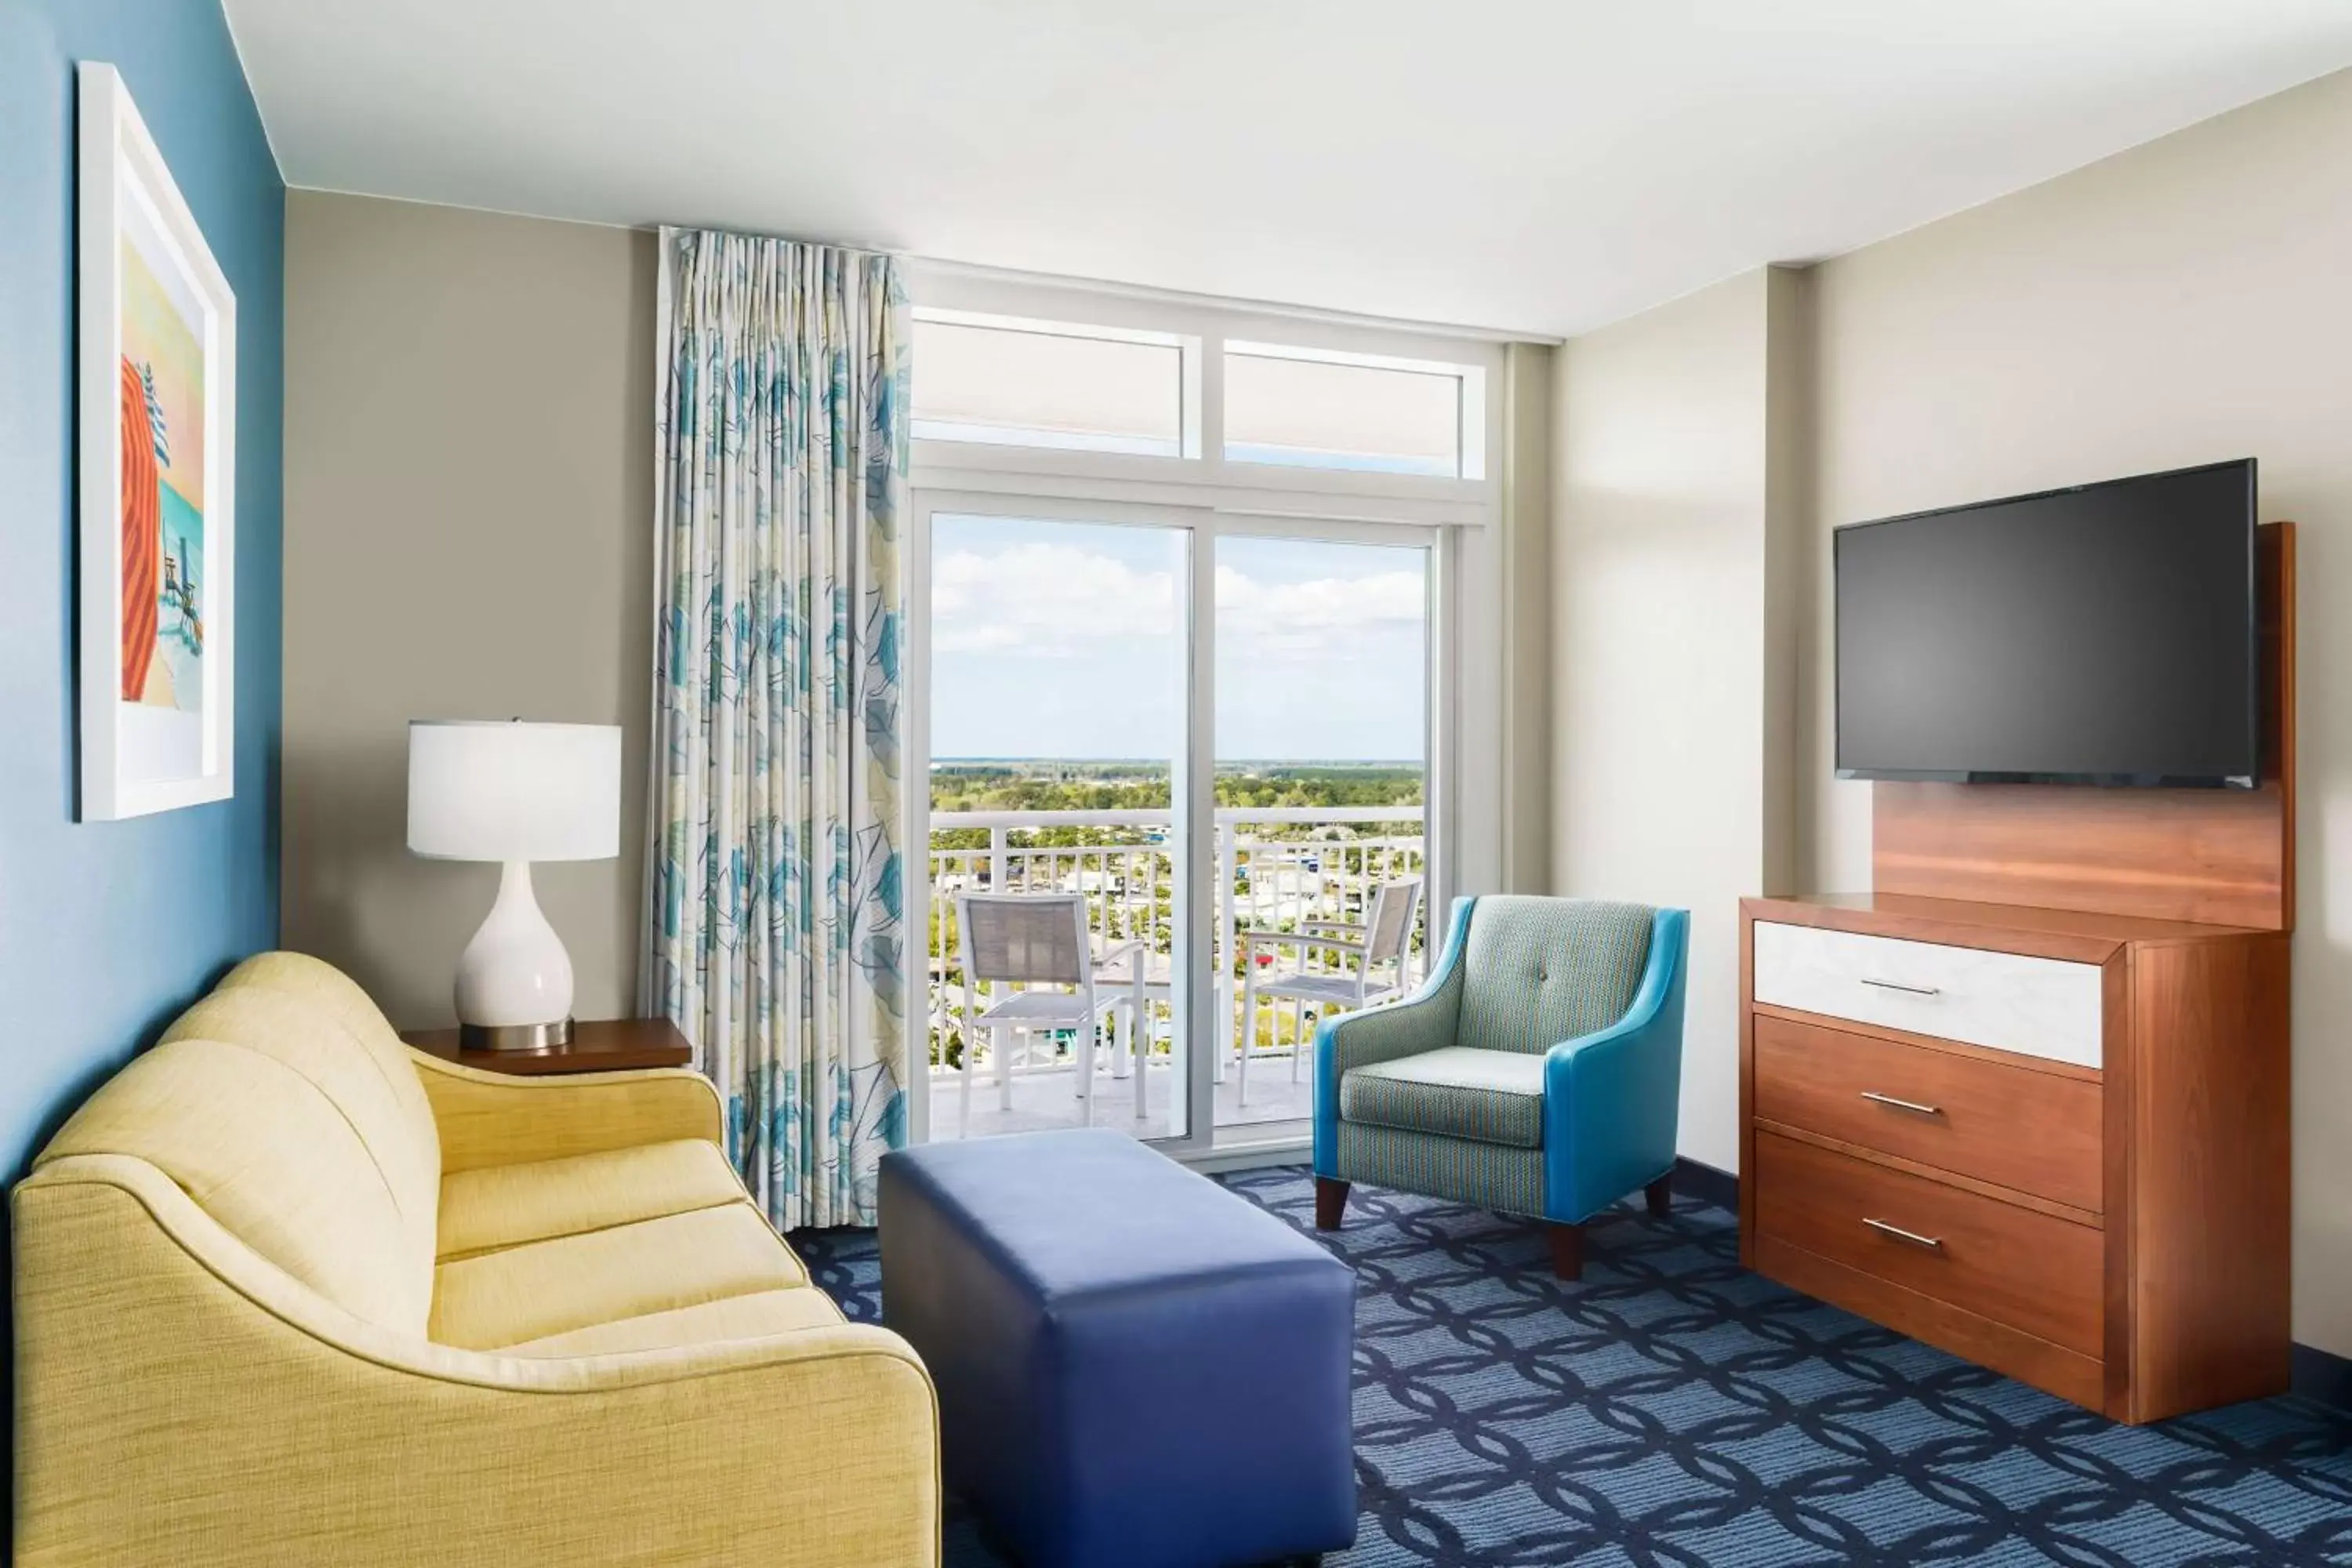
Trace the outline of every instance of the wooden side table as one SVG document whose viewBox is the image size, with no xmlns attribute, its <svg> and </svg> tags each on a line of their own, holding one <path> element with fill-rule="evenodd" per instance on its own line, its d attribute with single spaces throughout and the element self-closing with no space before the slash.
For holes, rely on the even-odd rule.
<svg viewBox="0 0 2352 1568">
<path fill-rule="evenodd" d="M 403 1032 L 403 1039 L 415 1049 L 472 1068 L 517 1076 L 567 1074 L 688 1066 L 693 1053 L 682 1033 L 667 1018 L 575 1021 L 569 1044 L 545 1050 L 489 1050 L 461 1047 L 457 1028 Z"/>
</svg>

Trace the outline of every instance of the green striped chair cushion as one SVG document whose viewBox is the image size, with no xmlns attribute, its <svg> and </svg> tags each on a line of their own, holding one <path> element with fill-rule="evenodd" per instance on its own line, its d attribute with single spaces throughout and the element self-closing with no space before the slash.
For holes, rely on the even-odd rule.
<svg viewBox="0 0 2352 1568">
<path fill-rule="evenodd" d="M 1349 1070 L 1340 1079 L 1340 1116 L 1346 1121 L 1532 1149 L 1541 1145 L 1545 1058 L 1539 1055 L 1448 1047 Z"/>
<path fill-rule="evenodd" d="M 1339 1178 L 1512 1214 L 1540 1216 L 1544 1212 L 1543 1153 L 1538 1151 L 1342 1121 L 1336 1129 L 1335 1161 Z"/>
<path fill-rule="evenodd" d="M 1632 1004 L 1647 963 L 1654 910 L 1644 904 L 1496 894 L 1477 899 L 1462 965 L 1465 973 L 1455 1044 L 1477 1050 L 1541 1053 L 1555 1044 L 1605 1028 L 1621 1019 Z"/>
</svg>

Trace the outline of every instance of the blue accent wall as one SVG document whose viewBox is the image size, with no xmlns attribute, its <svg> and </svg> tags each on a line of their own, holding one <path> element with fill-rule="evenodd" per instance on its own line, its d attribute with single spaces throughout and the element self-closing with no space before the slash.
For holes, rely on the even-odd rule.
<svg viewBox="0 0 2352 1568">
<path fill-rule="evenodd" d="M 283 186 L 218 0 L 0 0 L 0 1177 L 14 1179 L 67 1112 L 237 958 L 275 944 L 278 925 L 278 806 L 280 709 Z M 237 297 L 236 795 L 231 800 L 119 823 L 76 822 L 75 67 L 85 58 L 116 66 Z"/>
</svg>

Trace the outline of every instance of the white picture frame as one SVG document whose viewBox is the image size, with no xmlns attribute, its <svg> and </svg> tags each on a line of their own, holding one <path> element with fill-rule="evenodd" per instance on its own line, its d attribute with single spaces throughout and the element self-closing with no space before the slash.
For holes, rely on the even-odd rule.
<svg viewBox="0 0 2352 1568">
<path fill-rule="evenodd" d="M 118 74 L 109 64 L 78 66 L 78 282 L 79 813 L 83 822 L 125 818 L 230 798 L 234 795 L 236 298 Z"/>
</svg>

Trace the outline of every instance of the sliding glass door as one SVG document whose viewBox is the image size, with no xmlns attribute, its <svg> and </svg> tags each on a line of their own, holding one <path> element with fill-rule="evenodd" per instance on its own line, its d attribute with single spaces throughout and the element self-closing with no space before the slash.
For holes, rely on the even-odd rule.
<svg viewBox="0 0 2352 1568">
<path fill-rule="evenodd" d="M 925 492 L 918 496 L 910 784 L 917 788 L 913 894 L 929 937 L 919 1038 L 909 1038 L 918 1134 L 936 1141 L 1083 1124 L 1115 1128 L 1181 1152 L 1305 1136 L 1313 1089 L 1301 1051 L 1318 1016 L 1394 994 L 1422 963 L 1430 798 L 1433 542 L 1422 530 L 1221 518 L 1208 509 L 1128 506 L 1033 497 Z"/>
<path fill-rule="evenodd" d="M 1407 532 L 1364 542 L 1365 530 L 1328 530 L 1310 539 L 1224 532 L 1216 542 L 1214 719 L 1218 895 L 1222 905 L 1213 1123 L 1224 1143 L 1303 1136 L 1312 1111 L 1311 1041 L 1321 1017 L 1397 995 L 1422 958 L 1427 868 L 1431 549 Z"/>
</svg>

